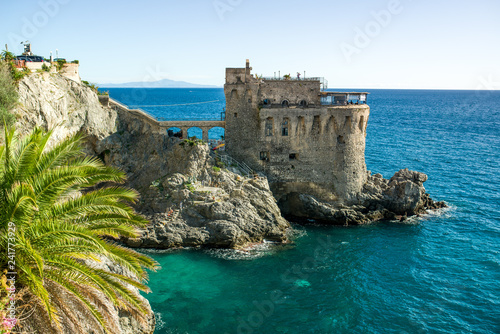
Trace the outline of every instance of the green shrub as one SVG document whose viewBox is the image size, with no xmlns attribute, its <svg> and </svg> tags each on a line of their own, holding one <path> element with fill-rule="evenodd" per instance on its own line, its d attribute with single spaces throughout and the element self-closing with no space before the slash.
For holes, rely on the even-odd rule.
<svg viewBox="0 0 500 334">
<path fill-rule="evenodd" d="M 74 60 L 70 63 L 75 64 L 79 64 L 79 60 Z"/>
<path fill-rule="evenodd" d="M 0 107 L 0 126 L 2 126 L 5 124 L 8 126 L 12 125 L 15 122 L 16 118 L 13 114 L 6 109 L 2 107 Z"/>
<path fill-rule="evenodd" d="M 100 94 L 99 89 L 98 91 L 99 87 L 98 86 L 94 84 L 84 80 L 82 80 L 82 83 L 86 86 L 90 88 L 95 91 L 98 95 L 109 95 L 107 94 Z"/>
<path fill-rule="evenodd" d="M 59 59 L 57 62 L 57 70 L 60 71 L 64 65 L 65 63 L 66 65 L 66 60 L 62 59 Z"/>
<path fill-rule="evenodd" d="M 0 66 L 5 66 L 10 70 L 10 74 L 11 78 L 12 79 L 16 82 L 20 81 L 23 77 L 31 73 L 31 70 L 25 67 L 21 71 L 16 68 L 14 62 L 10 62 L 6 63 L 2 63 Z"/>
<path fill-rule="evenodd" d="M 184 182 L 183 186 L 185 186 L 183 187 L 191 192 L 195 192 L 196 189 L 192 183 L 188 182 Z"/>
<path fill-rule="evenodd" d="M 12 77 L 12 73 L 10 69 L 8 64 L 0 63 L 0 126 L 5 123 L 8 125 L 12 124 L 15 120 L 15 116 L 10 112 L 14 107 L 18 100 L 18 94 L 15 82 Z M 18 72 L 17 69 L 13 68 Z"/>
<path fill-rule="evenodd" d="M 50 71 L 50 67 L 48 66 L 44 63 L 43 65 L 42 63 L 42 71 L 50 72 L 48 71 Z"/>
<path fill-rule="evenodd" d="M 214 166 L 212 168 L 214 172 L 218 172 L 217 173 L 221 171 L 221 168 Z"/>
<path fill-rule="evenodd" d="M 195 137 L 192 137 L 188 139 L 184 139 L 184 141 L 179 144 L 182 146 L 183 146 L 187 144 L 189 146 L 197 146 L 199 144 L 204 144 L 204 141 Z"/>
</svg>

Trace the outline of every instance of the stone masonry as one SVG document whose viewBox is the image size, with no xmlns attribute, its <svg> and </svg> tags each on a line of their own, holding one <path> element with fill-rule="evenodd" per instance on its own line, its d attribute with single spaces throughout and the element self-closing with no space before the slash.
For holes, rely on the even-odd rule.
<svg viewBox="0 0 500 334">
<path fill-rule="evenodd" d="M 291 193 L 300 193 L 313 195 L 324 201 L 354 202 L 361 192 L 367 176 L 364 156 L 366 131 L 370 108 L 363 101 L 359 103 L 326 103 L 322 97 L 334 94 L 329 92 L 321 92 L 320 79 L 267 79 L 255 77 L 247 60 L 246 68 L 227 68 L 224 88 L 226 99 L 226 148 L 229 154 L 268 176 L 273 191 L 278 200 Z"/>
</svg>

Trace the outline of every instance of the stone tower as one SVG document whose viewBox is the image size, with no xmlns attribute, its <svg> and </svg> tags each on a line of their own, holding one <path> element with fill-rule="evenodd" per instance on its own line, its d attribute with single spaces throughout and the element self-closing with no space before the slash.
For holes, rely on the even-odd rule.
<svg viewBox="0 0 500 334">
<path fill-rule="evenodd" d="M 302 193 L 309 194 L 327 202 L 354 202 L 361 191 L 366 179 L 366 167 L 364 157 L 366 129 L 370 110 L 366 102 L 367 93 L 341 92 L 324 91 L 326 84 L 322 78 L 260 78 L 251 74 L 251 69 L 248 59 L 245 68 L 227 68 L 224 88 L 226 99 L 226 149 L 230 155 L 267 175 L 274 194 L 281 201 Z"/>
</svg>

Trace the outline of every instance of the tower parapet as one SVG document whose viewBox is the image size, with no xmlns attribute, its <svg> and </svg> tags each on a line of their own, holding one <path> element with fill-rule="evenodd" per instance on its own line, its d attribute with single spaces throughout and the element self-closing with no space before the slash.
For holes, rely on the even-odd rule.
<svg viewBox="0 0 500 334">
<path fill-rule="evenodd" d="M 224 87 L 226 98 L 226 150 L 234 157 L 245 162 L 256 170 L 264 172 L 268 176 L 272 189 L 278 199 L 285 197 L 292 193 L 306 193 L 327 201 L 352 201 L 360 193 L 366 180 L 366 168 L 364 156 L 366 129 L 370 110 L 366 102 L 367 93 L 344 92 L 325 92 L 321 88 L 324 83 L 321 78 L 285 78 L 261 78 L 252 76 L 248 60 L 245 68 L 226 68 L 226 83 Z"/>
</svg>

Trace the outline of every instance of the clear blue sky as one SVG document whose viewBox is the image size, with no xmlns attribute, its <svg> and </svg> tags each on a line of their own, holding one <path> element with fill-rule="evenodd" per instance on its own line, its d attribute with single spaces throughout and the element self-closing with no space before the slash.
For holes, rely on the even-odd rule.
<svg viewBox="0 0 500 334">
<path fill-rule="evenodd" d="M 224 67 L 243 67 L 248 57 L 255 73 L 271 76 L 278 71 L 295 75 L 299 71 L 311 76 L 325 76 L 331 88 L 367 88 L 500 89 L 500 18 L 500 0 L 454 1 L 424 0 L 355 0 L 351 1 L 323 0 L 146 0 L 139 1 L 53 0 L 3 1 L 1 5 L 0 22 L 1 50 L 7 42 L 11 51 L 22 53 L 21 39 L 31 41 L 34 53 L 47 57 L 58 48 L 60 57 L 80 60 L 82 79 L 99 83 L 113 83 L 133 81 L 151 81 L 166 78 L 204 84 L 224 85 Z"/>
</svg>

